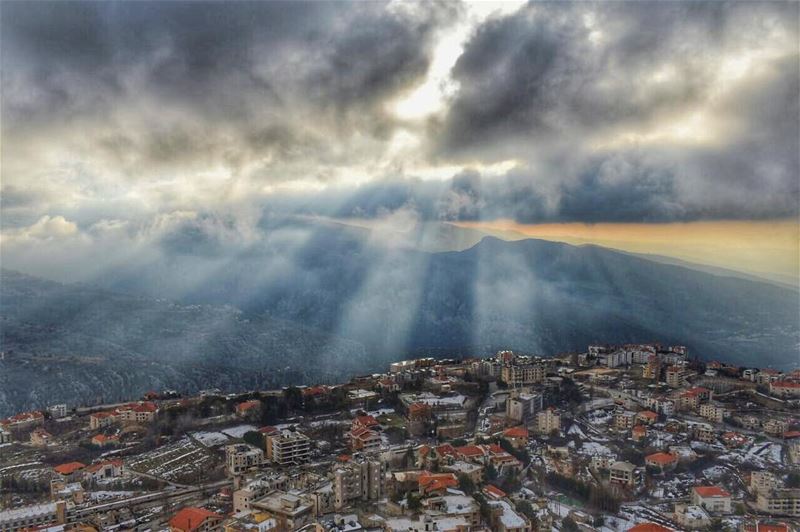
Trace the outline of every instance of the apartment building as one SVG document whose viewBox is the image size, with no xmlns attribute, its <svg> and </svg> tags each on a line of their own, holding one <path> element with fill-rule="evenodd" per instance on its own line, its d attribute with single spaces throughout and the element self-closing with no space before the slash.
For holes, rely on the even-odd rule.
<svg viewBox="0 0 800 532">
<path fill-rule="evenodd" d="M 698 506 L 712 513 L 721 514 L 727 514 L 731 512 L 731 495 L 725 490 L 716 486 L 697 486 L 692 489 L 691 495 L 693 504 Z"/>
<path fill-rule="evenodd" d="M 613 420 L 615 429 L 621 432 L 625 432 L 630 430 L 634 426 L 636 418 L 636 414 L 634 412 L 626 411 L 619 411 L 614 414 Z"/>
<path fill-rule="evenodd" d="M 787 516 L 800 517 L 800 489 L 790 489 L 783 488 L 757 494 L 756 506 L 760 511 L 775 515 L 782 515 Z"/>
<path fill-rule="evenodd" d="M 346 507 L 354 500 L 368 501 L 381 499 L 385 491 L 385 476 L 388 469 L 385 462 L 377 458 L 355 455 L 343 463 L 336 465 L 333 472 L 334 478 L 333 486 L 334 492 L 334 504 L 337 510 Z"/>
<path fill-rule="evenodd" d="M 749 488 L 751 492 L 755 494 L 762 493 L 768 493 L 773 490 L 780 488 L 782 485 L 778 478 L 770 471 L 755 471 L 750 474 Z"/>
<path fill-rule="evenodd" d="M 279 465 L 292 465 L 301 464 L 309 461 L 311 456 L 311 440 L 301 432 L 294 430 L 285 429 L 266 436 L 267 459 L 268 459 Z"/>
<path fill-rule="evenodd" d="M 260 466 L 265 463 L 264 452 L 260 449 L 247 443 L 242 443 L 225 446 L 226 464 L 226 468 L 229 475 L 237 475 L 242 473 L 251 468 Z"/>
<path fill-rule="evenodd" d="M 619 461 L 612 463 L 609 469 L 609 479 L 611 483 L 621 485 L 627 487 L 633 487 L 639 483 L 641 479 L 641 473 L 634 464 L 623 461 Z"/>
<path fill-rule="evenodd" d="M 289 531 L 297 530 L 312 523 L 314 519 L 313 507 L 302 498 L 292 494 L 279 491 L 273 491 L 257 501 L 252 502 L 251 506 L 255 510 L 262 510 L 270 513 L 277 521 L 277 529 Z"/>
<path fill-rule="evenodd" d="M 553 408 L 550 408 L 538 413 L 536 417 L 537 423 L 537 429 L 538 433 L 547 435 L 552 433 L 554 431 L 561 431 L 561 417 L 559 412 Z"/>
<path fill-rule="evenodd" d="M 722 423 L 726 413 L 724 406 L 716 402 L 712 401 L 700 405 L 699 412 L 700 416 L 716 423 Z"/>
<path fill-rule="evenodd" d="M 543 400 L 542 394 L 513 392 L 506 402 L 506 415 L 509 420 L 526 425 L 534 421 L 537 413 L 542 410 Z"/>
<path fill-rule="evenodd" d="M 507 365 L 502 368 L 501 373 L 501 378 L 509 387 L 520 386 L 524 386 L 543 382 L 546 376 L 546 369 L 544 365 L 540 364 L 521 364 L 519 365 Z"/>
<path fill-rule="evenodd" d="M 155 418 L 158 408 L 156 404 L 151 402 L 142 402 L 138 403 L 132 403 L 119 408 L 117 411 L 117 416 L 120 421 L 124 423 L 135 423 L 140 424 L 151 423 Z"/>
</svg>

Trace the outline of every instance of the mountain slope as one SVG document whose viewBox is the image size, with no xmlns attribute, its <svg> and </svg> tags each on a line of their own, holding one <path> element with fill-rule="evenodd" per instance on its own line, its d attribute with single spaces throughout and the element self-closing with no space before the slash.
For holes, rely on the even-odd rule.
<svg viewBox="0 0 800 532">
<path fill-rule="evenodd" d="M 2 320 L 0 340 L 5 356 L 0 362 L 0 416 L 23 409 L 61 402 L 72 404 L 119 400 L 138 396 L 146 390 L 170 388 L 191 391 L 207 387 L 234 389 L 264 388 L 314 379 L 339 379 L 368 365 L 362 345 L 325 334 L 315 329 L 265 317 L 246 316 L 233 307 L 190 306 L 114 293 L 79 285 L 63 285 L 4 270 L 1 274 L 0 316 Z"/>
<path fill-rule="evenodd" d="M 577 246 L 538 240 L 505 241 L 490 237 L 463 251 L 432 253 L 401 247 L 330 227 L 314 226 L 297 241 L 247 250 L 221 267 L 211 268 L 200 255 L 171 256 L 169 261 L 113 272 L 99 282 L 116 289 L 138 292 L 150 290 L 189 303 L 229 304 L 248 312 L 303 323 L 365 344 L 370 352 L 386 360 L 415 351 L 485 352 L 502 346 L 543 353 L 580 349 L 592 341 L 637 341 L 652 340 L 687 343 L 698 356 L 709 358 L 721 357 L 742 364 L 797 365 L 798 359 L 800 308 L 797 290 L 756 281 L 716 275 L 677 265 L 664 264 L 597 246 Z M 202 281 L 183 282 L 187 271 L 203 271 Z"/>
<path fill-rule="evenodd" d="M 741 364 L 788 368 L 798 365 L 800 308 L 797 290 L 665 264 L 594 246 L 576 246 L 537 240 L 508 242 L 489 237 L 465 251 L 431 253 L 377 244 L 347 231 L 318 227 L 299 243 L 249 250 L 219 266 L 196 254 L 111 272 L 97 280 L 113 292 L 79 285 L 62 285 L 3 271 L 0 310 L 5 361 L 0 361 L 0 412 L 59 401 L 88 402 L 131 396 L 151 388 L 194 389 L 213 386 L 237 389 L 341 378 L 347 374 L 372 371 L 410 353 L 485 354 L 501 347 L 542 354 L 584 349 L 588 343 L 650 341 L 687 344 L 694 355 Z M 119 290 L 148 292 L 182 303 L 120 295 Z"/>
</svg>

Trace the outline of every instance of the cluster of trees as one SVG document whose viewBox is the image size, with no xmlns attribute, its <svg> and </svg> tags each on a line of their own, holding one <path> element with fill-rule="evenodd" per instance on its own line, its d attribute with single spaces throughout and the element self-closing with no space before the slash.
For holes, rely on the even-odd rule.
<svg viewBox="0 0 800 532">
<path fill-rule="evenodd" d="M 588 483 L 550 471 L 546 476 L 546 480 L 549 485 L 557 490 L 565 492 L 588 504 L 593 508 L 600 511 L 615 513 L 619 510 L 619 502 L 609 490 L 603 486 Z"/>
</svg>

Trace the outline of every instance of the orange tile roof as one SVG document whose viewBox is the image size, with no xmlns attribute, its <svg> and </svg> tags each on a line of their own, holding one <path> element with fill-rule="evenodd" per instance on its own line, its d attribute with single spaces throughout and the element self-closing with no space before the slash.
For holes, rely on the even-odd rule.
<svg viewBox="0 0 800 532">
<path fill-rule="evenodd" d="M 782 522 L 774 523 L 765 523 L 759 522 L 758 524 L 754 523 L 746 524 L 743 528 L 744 532 L 791 532 L 791 530 L 787 524 Z"/>
<path fill-rule="evenodd" d="M 491 484 L 487 484 L 483 489 L 483 492 L 495 498 L 503 498 L 508 495 L 502 490 Z"/>
<path fill-rule="evenodd" d="M 677 461 L 678 457 L 670 453 L 663 452 L 659 452 L 646 456 L 645 460 L 651 462 L 658 463 L 656 464 L 665 465 Z"/>
<path fill-rule="evenodd" d="M 208 510 L 202 508 L 188 507 L 180 510 L 169 522 L 170 526 L 186 532 L 190 532 L 199 529 L 208 518 L 216 518 L 221 519 L 222 516 Z"/>
<path fill-rule="evenodd" d="M 800 382 L 786 381 L 776 381 L 771 384 L 772 387 L 789 388 L 800 388 Z"/>
<path fill-rule="evenodd" d="M 418 480 L 420 488 L 423 492 L 430 492 L 442 489 L 458 487 L 458 481 L 455 475 L 451 473 L 446 473 L 434 474 L 426 471 L 421 474 Z"/>
<path fill-rule="evenodd" d="M 627 529 L 627 532 L 673 532 L 673 530 L 664 526 L 653 523 L 642 523 L 631 528 Z"/>
<path fill-rule="evenodd" d="M 260 406 L 260 402 L 255 400 L 250 400 L 237 404 L 236 409 L 239 413 L 240 412 L 246 411 L 256 407 Z"/>
<path fill-rule="evenodd" d="M 412 403 L 409 407 L 409 413 L 418 413 L 425 412 L 431 410 L 430 404 L 422 403 L 418 402 L 416 403 Z"/>
<path fill-rule="evenodd" d="M 517 427 L 513 427 L 508 429 L 504 431 L 503 435 L 507 437 L 514 438 L 527 438 L 529 435 L 527 428 L 521 426 Z"/>
<path fill-rule="evenodd" d="M 369 427 L 379 425 L 378 421 L 374 417 L 370 415 L 365 415 L 361 416 L 358 416 L 353 423 L 357 423 L 365 427 Z"/>
<path fill-rule="evenodd" d="M 730 497 L 730 493 L 723 489 L 717 486 L 697 486 L 692 489 L 699 495 L 704 498 L 715 497 Z"/>
<path fill-rule="evenodd" d="M 467 457 L 474 457 L 485 456 L 485 452 L 481 447 L 474 445 L 455 447 L 456 452 L 461 455 Z"/>
<path fill-rule="evenodd" d="M 65 463 L 54 467 L 54 471 L 60 474 L 65 475 L 69 475 L 77 471 L 86 467 L 83 463 L 75 461 L 73 462 Z"/>
</svg>

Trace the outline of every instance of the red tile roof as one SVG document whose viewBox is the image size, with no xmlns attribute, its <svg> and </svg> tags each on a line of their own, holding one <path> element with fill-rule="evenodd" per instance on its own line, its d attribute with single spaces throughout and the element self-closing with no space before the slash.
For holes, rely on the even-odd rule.
<svg viewBox="0 0 800 532">
<path fill-rule="evenodd" d="M 190 532 L 199 529 L 208 518 L 221 519 L 222 516 L 208 510 L 202 508 L 188 507 L 179 511 L 169 522 L 169 526 L 186 532 Z"/>
<path fill-rule="evenodd" d="M 761 522 L 757 523 L 753 523 L 747 524 L 743 526 L 743 532 L 791 532 L 791 530 L 787 524 L 782 522 L 776 523 L 764 523 Z"/>
<path fill-rule="evenodd" d="M 243 412 L 260 406 L 260 402 L 256 400 L 250 400 L 237 404 L 236 408 L 237 412 Z"/>
<path fill-rule="evenodd" d="M 364 427 L 368 428 L 374 426 L 379 425 L 378 421 L 374 417 L 370 415 L 362 415 L 364 416 L 359 416 L 355 419 L 354 424 L 358 424 Z"/>
<path fill-rule="evenodd" d="M 426 493 L 448 488 L 454 488 L 458 487 L 458 481 L 455 475 L 451 473 L 444 473 L 434 474 L 426 471 L 421 474 L 418 480 L 420 490 Z"/>
<path fill-rule="evenodd" d="M 652 462 L 660 465 L 664 465 L 672 463 L 677 461 L 678 457 L 674 454 L 663 452 L 659 452 L 646 456 L 645 459 L 648 462 Z"/>
<path fill-rule="evenodd" d="M 704 498 L 719 497 L 730 497 L 730 493 L 729 493 L 723 489 L 716 486 L 697 486 L 692 489 L 699 495 Z"/>
<path fill-rule="evenodd" d="M 54 467 L 54 471 L 60 474 L 65 475 L 69 475 L 73 473 L 86 467 L 83 463 L 75 461 L 75 462 L 64 463 Z"/>
<path fill-rule="evenodd" d="M 529 435 L 527 428 L 520 426 L 518 427 L 513 427 L 508 429 L 504 431 L 503 436 L 511 438 L 527 438 Z"/>
<path fill-rule="evenodd" d="M 673 530 L 664 526 L 653 523 L 642 523 L 631 528 L 627 529 L 627 532 L 673 532 Z"/>
<path fill-rule="evenodd" d="M 480 457 L 485 456 L 485 452 L 483 448 L 478 446 L 472 445 L 470 446 L 466 446 L 456 447 L 455 449 L 457 453 L 465 457 Z"/>
<path fill-rule="evenodd" d="M 507 495 L 504 491 L 491 484 L 489 484 L 484 487 L 482 491 L 487 495 L 496 499 L 505 498 Z"/>
<path fill-rule="evenodd" d="M 786 381 L 776 381 L 772 383 L 771 382 L 771 386 L 777 388 L 800 388 L 800 382 Z"/>
</svg>

